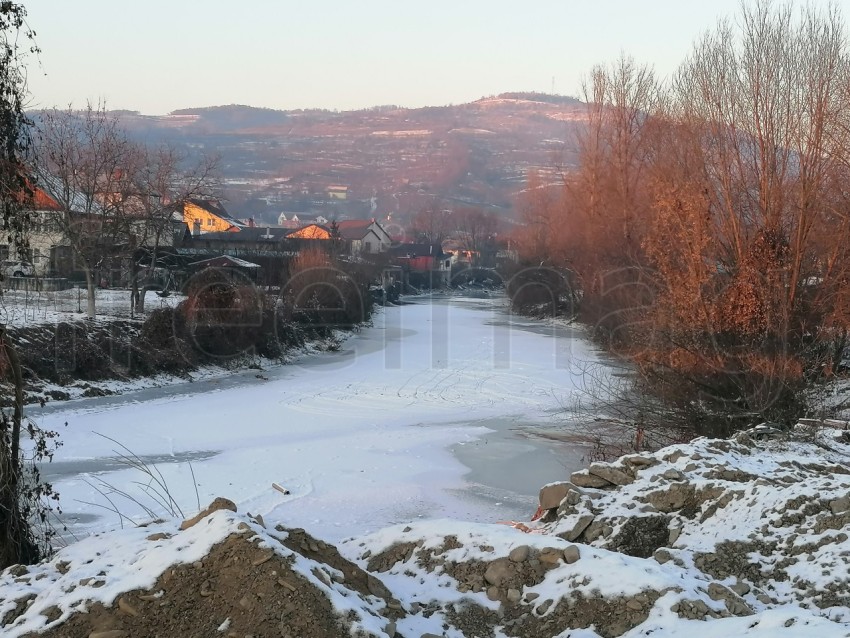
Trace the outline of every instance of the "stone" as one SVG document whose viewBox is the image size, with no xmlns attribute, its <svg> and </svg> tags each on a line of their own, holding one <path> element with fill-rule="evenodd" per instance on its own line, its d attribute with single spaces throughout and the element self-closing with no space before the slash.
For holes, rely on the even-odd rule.
<svg viewBox="0 0 850 638">
<path fill-rule="evenodd" d="M 579 538 L 586 528 L 592 523 L 595 518 L 594 514 L 585 514 L 579 516 L 576 522 L 571 530 L 563 535 L 561 536 L 568 541 L 574 541 Z"/>
<path fill-rule="evenodd" d="M 385 626 L 384 630 L 387 635 L 392 638 L 396 635 L 397 631 L 397 626 L 395 622 L 390 622 Z"/>
<path fill-rule="evenodd" d="M 511 603 L 518 603 L 521 599 L 522 596 L 520 591 L 513 588 L 508 588 L 506 596 L 507 600 Z"/>
<path fill-rule="evenodd" d="M 627 608 L 634 611 L 639 611 L 643 609 L 641 602 L 635 599 L 629 599 L 626 604 Z"/>
<path fill-rule="evenodd" d="M 601 521 L 597 521 L 595 520 L 588 526 L 584 532 L 584 539 L 583 539 L 585 543 L 590 543 L 602 536 L 603 532 L 604 523 Z"/>
<path fill-rule="evenodd" d="M 844 496 L 830 502 L 829 506 L 833 514 L 836 515 L 843 513 L 850 510 L 850 497 Z"/>
<path fill-rule="evenodd" d="M 391 596 L 391 592 L 387 588 L 381 581 L 372 574 L 367 574 L 367 588 L 371 595 L 386 599 Z"/>
<path fill-rule="evenodd" d="M 487 589 L 486 594 L 489 600 L 496 601 L 500 601 L 500 593 L 499 588 L 495 586 L 492 586 Z"/>
<path fill-rule="evenodd" d="M 600 488 L 610 487 L 611 483 L 604 479 L 594 474 L 591 474 L 586 470 L 575 472 L 571 474 L 571 482 L 578 487 L 591 488 L 599 489 Z"/>
<path fill-rule="evenodd" d="M 688 500 L 694 496 L 694 488 L 690 485 L 686 483 L 675 483 L 670 485 L 667 489 L 652 492 L 646 497 L 650 504 L 659 511 L 664 512 L 670 512 L 681 509 L 685 505 Z"/>
<path fill-rule="evenodd" d="M 542 487 L 539 492 L 539 504 L 541 509 L 546 510 L 557 508 L 561 502 L 574 487 L 572 483 L 568 482 L 551 483 Z"/>
<path fill-rule="evenodd" d="M 161 532 L 155 533 L 150 535 L 146 537 L 146 540 L 151 541 L 156 541 L 170 538 L 172 536 L 169 534 Z"/>
<path fill-rule="evenodd" d="M 510 577 L 512 573 L 511 563 L 509 559 L 501 558 L 493 561 L 489 564 L 484 574 L 484 578 L 486 582 L 492 585 L 497 586 L 501 585 L 504 581 Z"/>
<path fill-rule="evenodd" d="M 580 552 L 579 548 L 575 545 L 571 545 L 563 550 L 563 557 L 566 564 L 572 564 L 576 562 L 580 559 Z"/>
<path fill-rule="evenodd" d="M 123 612 L 128 615 L 135 617 L 139 615 L 139 613 L 124 597 L 120 597 L 118 601 L 118 608 Z"/>
<path fill-rule="evenodd" d="M 682 528 L 678 527 L 674 527 L 669 530 L 668 544 L 672 546 L 678 539 L 682 532 Z"/>
<path fill-rule="evenodd" d="M 129 638 L 129 631 L 114 629 L 112 630 L 97 631 L 91 632 L 88 636 L 88 638 Z"/>
<path fill-rule="evenodd" d="M 528 592 L 525 594 L 525 598 L 526 602 L 531 602 L 539 598 L 540 594 L 536 592 Z"/>
<path fill-rule="evenodd" d="M 430 633 L 424 633 L 422 634 L 421 634 L 420 638 L 445 638 L 441 635 L 438 635 Z"/>
<path fill-rule="evenodd" d="M 237 512 L 237 508 L 234 502 L 228 499 L 221 497 L 217 497 L 209 506 L 193 517 L 187 519 L 182 522 L 179 528 L 182 531 L 190 528 L 196 524 L 201 520 L 216 511 L 223 510 L 229 510 L 233 512 Z"/>
<path fill-rule="evenodd" d="M 538 558 L 542 564 L 550 566 L 557 565 L 563 558 L 563 552 L 555 548 L 547 547 L 540 551 Z"/>
<path fill-rule="evenodd" d="M 606 463 L 592 463 L 588 469 L 589 473 L 603 479 L 609 483 L 620 486 L 634 482 L 634 478 L 624 471 L 607 464 Z"/>
<path fill-rule="evenodd" d="M 623 458 L 624 461 L 634 467 L 650 467 L 659 463 L 655 458 L 639 455 L 630 455 Z"/>
<path fill-rule="evenodd" d="M 509 559 L 513 562 L 517 563 L 524 562 L 528 557 L 530 553 L 530 548 L 526 545 L 521 545 L 512 549 L 509 554 Z"/>
<path fill-rule="evenodd" d="M 729 588 L 739 596 L 743 596 L 749 593 L 751 588 L 746 582 L 738 581 L 729 587 Z"/>
<path fill-rule="evenodd" d="M 674 468 L 670 468 L 665 471 L 662 475 L 662 477 L 668 480 L 684 480 L 685 476 L 682 472 Z"/>
</svg>

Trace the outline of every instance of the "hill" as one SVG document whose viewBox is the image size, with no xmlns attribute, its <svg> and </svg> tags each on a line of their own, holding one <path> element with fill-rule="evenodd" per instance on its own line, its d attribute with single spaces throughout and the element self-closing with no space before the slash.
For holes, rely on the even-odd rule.
<svg viewBox="0 0 850 638">
<path fill-rule="evenodd" d="M 236 105 L 181 109 L 164 116 L 145 116 L 127 111 L 118 114 L 125 126 L 138 138 L 151 141 L 167 141 L 197 153 L 203 151 L 221 154 L 226 196 L 238 216 L 254 215 L 259 221 L 275 221 L 280 212 L 309 212 L 340 217 L 390 216 L 399 221 L 427 206 L 478 205 L 511 217 L 516 193 L 522 189 L 531 169 L 556 179 L 561 167 L 574 165 L 576 156 L 575 132 L 585 121 L 585 105 L 571 97 L 531 93 L 506 93 L 465 104 L 411 109 L 383 106 L 354 111 L 303 110 L 281 111 Z M 344 197 L 331 197 L 327 189 L 331 184 L 349 187 Z"/>
</svg>

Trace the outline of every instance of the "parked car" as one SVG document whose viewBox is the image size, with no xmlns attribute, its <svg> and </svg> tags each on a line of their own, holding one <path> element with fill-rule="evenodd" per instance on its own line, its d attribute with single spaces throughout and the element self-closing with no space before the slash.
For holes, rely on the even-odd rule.
<svg viewBox="0 0 850 638">
<path fill-rule="evenodd" d="M 10 260 L 4 260 L 2 263 L 2 271 L 5 277 L 26 277 L 34 275 L 34 267 L 32 263 L 24 261 Z"/>
</svg>

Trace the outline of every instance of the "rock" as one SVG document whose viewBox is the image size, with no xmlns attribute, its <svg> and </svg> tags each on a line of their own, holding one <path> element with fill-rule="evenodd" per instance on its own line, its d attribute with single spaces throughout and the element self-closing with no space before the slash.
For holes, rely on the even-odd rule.
<svg viewBox="0 0 850 638">
<path fill-rule="evenodd" d="M 201 520 L 216 511 L 223 510 L 229 510 L 233 512 L 237 512 L 237 508 L 234 502 L 228 499 L 221 497 L 217 497 L 209 506 L 193 517 L 187 519 L 182 522 L 179 529 L 182 531 L 190 528 L 196 524 Z"/>
<path fill-rule="evenodd" d="M 668 545 L 673 545 L 678 539 L 682 532 L 682 528 L 674 527 L 669 530 Z"/>
<path fill-rule="evenodd" d="M 112 630 L 97 631 L 91 632 L 88 636 L 88 638 L 129 638 L 129 631 L 114 629 Z"/>
<path fill-rule="evenodd" d="M 728 611 L 735 616 L 745 616 L 752 615 L 754 612 L 746 602 L 730 589 L 718 583 L 714 582 L 709 584 L 707 591 L 710 598 L 717 601 L 723 601 Z"/>
<path fill-rule="evenodd" d="M 610 487 L 611 483 L 604 479 L 594 474 L 590 474 L 586 469 L 578 472 L 574 472 L 571 476 L 571 482 L 578 487 L 591 488 L 601 488 Z"/>
<path fill-rule="evenodd" d="M 737 581 L 737 582 L 729 587 L 735 593 L 740 596 L 743 596 L 749 593 L 751 589 L 747 583 L 741 581 Z"/>
<path fill-rule="evenodd" d="M 138 610 L 133 607 L 124 597 L 120 597 L 118 601 L 118 608 L 123 612 L 128 615 L 135 617 L 139 615 Z"/>
<path fill-rule="evenodd" d="M 601 463 L 592 463 L 588 469 L 590 474 L 603 479 L 609 483 L 620 486 L 634 482 L 634 478 L 624 471 L 607 464 Z"/>
<path fill-rule="evenodd" d="M 665 490 L 652 492 L 646 497 L 650 504 L 658 510 L 662 512 L 670 512 L 681 509 L 689 499 L 693 498 L 694 494 L 694 488 L 687 483 L 673 483 Z"/>
<path fill-rule="evenodd" d="M 444 636 L 430 633 L 425 633 L 421 634 L 420 638 L 444 638 Z"/>
<path fill-rule="evenodd" d="M 563 550 L 563 557 L 566 564 L 572 564 L 576 562 L 580 559 L 580 552 L 579 548 L 575 545 L 571 545 Z"/>
<path fill-rule="evenodd" d="M 486 594 L 488 598 L 493 601 L 500 601 L 500 595 L 499 588 L 495 586 L 492 586 L 487 589 Z"/>
<path fill-rule="evenodd" d="M 850 510 L 850 497 L 844 496 L 830 502 L 829 506 L 833 514 L 836 515 L 843 513 Z"/>
<path fill-rule="evenodd" d="M 509 559 L 513 562 L 519 563 L 526 561 L 530 553 L 530 548 L 526 545 L 521 545 L 512 549 L 509 554 Z"/>
<path fill-rule="evenodd" d="M 662 475 L 662 477 L 668 480 L 684 480 L 685 476 L 682 472 L 674 468 L 670 468 L 665 471 Z"/>
<path fill-rule="evenodd" d="M 513 603 L 518 603 L 521 599 L 521 593 L 519 590 L 512 588 L 508 588 L 506 596 L 508 602 Z"/>
<path fill-rule="evenodd" d="M 555 548 L 547 547 L 540 551 L 538 558 L 541 563 L 545 565 L 552 566 L 557 565 L 563 558 L 563 552 Z"/>
<path fill-rule="evenodd" d="M 390 597 L 391 593 L 381 581 L 372 574 L 367 574 L 367 588 L 371 595 L 386 599 Z"/>
<path fill-rule="evenodd" d="M 634 611 L 639 611 L 643 609 L 643 606 L 641 602 L 635 599 L 629 599 L 626 604 L 627 608 Z"/>
<path fill-rule="evenodd" d="M 252 566 L 256 567 L 261 565 L 270 560 L 274 557 L 275 553 L 273 550 L 262 555 L 252 561 Z"/>
<path fill-rule="evenodd" d="M 511 576 L 512 572 L 510 559 L 504 558 L 500 558 L 491 562 L 484 574 L 485 581 L 492 585 L 497 586 L 501 585 L 505 580 Z"/>
<path fill-rule="evenodd" d="M 590 543 L 602 536 L 603 532 L 604 523 L 601 521 L 594 520 L 586 529 L 584 532 L 584 537 L 583 539 L 585 543 Z"/>
<path fill-rule="evenodd" d="M 387 635 L 392 638 L 396 635 L 397 631 L 397 626 L 395 622 L 390 622 L 385 626 L 384 630 Z"/>
<path fill-rule="evenodd" d="M 655 458 L 639 455 L 631 455 L 624 457 L 623 461 L 634 467 L 650 467 L 658 464 L 658 462 Z"/>
<path fill-rule="evenodd" d="M 659 564 L 663 564 L 672 560 L 672 555 L 668 550 L 664 549 L 658 549 L 654 552 L 653 557 Z"/>
<path fill-rule="evenodd" d="M 155 533 L 146 537 L 146 540 L 151 541 L 156 541 L 170 538 L 171 536 L 170 534 L 159 532 L 160 533 Z"/>
<path fill-rule="evenodd" d="M 540 594 L 536 592 L 528 592 L 525 594 L 525 598 L 526 602 L 531 602 L 539 598 Z"/>
<path fill-rule="evenodd" d="M 568 541 L 575 541 L 593 521 L 596 517 L 592 514 L 585 514 L 578 517 L 578 519 L 571 530 L 559 536 L 564 538 Z"/>
<path fill-rule="evenodd" d="M 546 510 L 557 508 L 570 491 L 576 488 L 571 482 L 558 482 L 551 483 L 542 487 L 539 492 L 539 504 L 541 509 Z"/>
</svg>

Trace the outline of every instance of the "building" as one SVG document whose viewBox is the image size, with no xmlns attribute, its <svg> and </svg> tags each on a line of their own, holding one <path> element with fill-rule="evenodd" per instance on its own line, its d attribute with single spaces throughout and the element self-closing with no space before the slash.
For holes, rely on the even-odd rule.
<svg viewBox="0 0 850 638">
<path fill-rule="evenodd" d="M 443 252 L 440 244 L 401 244 L 390 248 L 389 253 L 394 264 L 401 266 L 407 277 L 408 282 L 415 287 L 440 287 L 449 285 L 451 269 L 451 256 Z"/>
<path fill-rule="evenodd" d="M 182 219 L 192 234 L 200 234 L 212 232 L 237 232 L 247 225 L 231 216 L 220 202 L 214 200 L 198 199 L 188 199 L 182 205 Z"/>
<path fill-rule="evenodd" d="M 327 194 L 329 199 L 340 200 L 346 200 L 348 195 L 348 186 L 342 185 L 331 185 L 327 187 Z"/>
<path fill-rule="evenodd" d="M 352 256 L 370 253 L 385 253 L 392 244 L 392 239 L 379 223 L 373 220 L 349 220 L 341 221 L 336 224 L 340 238 L 349 243 Z"/>
<path fill-rule="evenodd" d="M 331 230 L 325 226 L 317 224 L 310 224 L 290 233 L 285 236 L 291 239 L 309 239 L 328 240 L 332 238 Z"/>
</svg>

